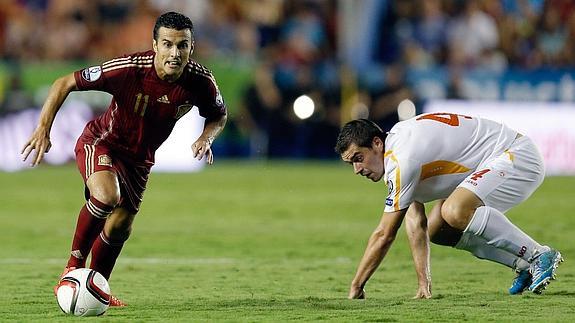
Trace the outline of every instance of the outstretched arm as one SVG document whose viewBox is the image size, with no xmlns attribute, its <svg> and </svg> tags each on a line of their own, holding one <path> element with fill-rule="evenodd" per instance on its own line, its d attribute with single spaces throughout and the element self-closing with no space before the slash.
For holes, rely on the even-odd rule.
<svg viewBox="0 0 575 323">
<path fill-rule="evenodd" d="M 201 160 L 205 155 L 208 164 L 213 164 L 213 154 L 211 148 L 212 143 L 219 134 L 223 129 L 226 123 L 227 119 L 227 113 L 217 118 L 209 119 L 205 120 L 204 128 L 202 133 L 199 137 L 192 145 L 193 156 L 199 160 Z"/>
<path fill-rule="evenodd" d="M 35 150 L 36 152 L 32 159 L 31 166 L 36 166 L 42 161 L 44 154 L 48 152 L 51 148 L 50 133 L 53 122 L 58 111 L 70 92 L 77 89 L 75 78 L 73 73 L 71 73 L 58 79 L 53 83 L 46 100 L 42 108 L 38 124 L 31 136 L 23 148 L 21 152 L 24 161 L 27 159 L 31 152 Z"/>
<path fill-rule="evenodd" d="M 384 213 L 379 224 L 370 237 L 364 254 L 360 262 L 354 278 L 351 285 L 348 298 L 352 299 L 361 298 L 365 298 L 364 287 L 366 283 L 378 267 L 384 258 L 392 244 L 396 236 L 398 230 L 405 215 L 407 209 L 399 211 Z"/>
<path fill-rule="evenodd" d="M 408 209 L 405 217 L 406 219 L 406 230 L 410 245 L 410 246 L 418 279 L 418 290 L 414 298 L 431 298 L 431 281 L 430 258 L 429 237 L 427 227 L 427 220 L 424 205 L 418 202 L 413 202 Z"/>
</svg>

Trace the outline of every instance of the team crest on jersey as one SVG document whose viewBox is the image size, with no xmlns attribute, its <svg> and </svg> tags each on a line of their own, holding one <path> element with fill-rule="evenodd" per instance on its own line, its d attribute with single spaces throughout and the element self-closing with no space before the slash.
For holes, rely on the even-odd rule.
<svg viewBox="0 0 575 323">
<path fill-rule="evenodd" d="M 392 180 L 390 178 L 387 182 L 388 190 L 388 195 L 391 196 L 393 191 L 394 191 L 394 184 Z M 386 206 L 392 206 L 393 204 L 393 200 L 391 197 L 387 197 L 389 198 L 386 198 L 385 203 Z"/>
<path fill-rule="evenodd" d="M 100 66 L 95 66 L 84 69 L 81 73 L 82 77 L 87 81 L 92 82 L 98 80 L 101 76 L 101 74 L 102 70 Z"/>
<path fill-rule="evenodd" d="M 112 160 L 110 156 L 103 154 L 105 155 L 99 155 L 98 158 L 98 165 L 103 166 L 107 166 L 111 167 L 112 165 Z"/>
<path fill-rule="evenodd" d="M 193 108 L 193 105 L 191 104 L 185 104 L 177 107 L 176 115 L 174 116 L 176 120 L 180 118 L 187 113 Z"/>
</svg>

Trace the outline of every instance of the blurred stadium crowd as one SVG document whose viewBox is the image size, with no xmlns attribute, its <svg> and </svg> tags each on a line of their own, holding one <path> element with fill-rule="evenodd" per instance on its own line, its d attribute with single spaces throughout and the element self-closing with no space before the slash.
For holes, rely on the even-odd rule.
<svg viewBox="0 0 575 323">
<path fill-rule="evenodd" d="M 218 60 L 251 70 L 247 83 L 242 84 L 235 106 L 229 106 L 231 119 L 218 149 L 229 156 L 334 158 L 333 145 L 341 123 L 356 117 L 369 117 L 387 127 L 398 121 L 397 105 L 406 98 L 416 105 L 429 98 L 409 78 L 410 72 L 440 68 L 446 74 L 447 86 L 443 98 L 469 98 L 462 88 L 461 75 L 468 71 L 548 70 L 571 69 L 575 63 L 575 1 L 569 0 L 216 0 L 90 0 L 0 0 L 0 58 L 12 71 L 8 82 L 4 85 L 0 112 L 7 113 L 33 105 L 31 94 L 21 90 L 19 68 L 29 62 L 79 61 L 98 62 L 126 53 L 151 48 L 151 29 L 157 16 L 164 11 L 179 11 L 189 16 L 195 24 L 196 49 L 193 58 L 200 62 Z M 313 99 L 315 111 L 309 119 L 302 120 L 295 115 L 292 108 L 294 100 L 304 94 Z M 226 95 L 226 84 L 219 85 Z"/>
</svg>

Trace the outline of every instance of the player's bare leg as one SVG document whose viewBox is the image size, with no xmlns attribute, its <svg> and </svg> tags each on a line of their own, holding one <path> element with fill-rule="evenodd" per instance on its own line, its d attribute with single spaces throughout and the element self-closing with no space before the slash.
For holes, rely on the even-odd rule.
<svg viewBox="0 0 575 323">
<path fill-rule="evenodd" d="M 91 248 L 94 241 L 103 228 L 106 220 L 120 200 L 120 192 L 118 180 L 116 174 L 111 171 L 101 171 L 93 173 L 87 180 L 86 185 L 91 195 L 79 215 L 72 246 L 71 256 L 66 267 L 84 267 L 86 258 Z"/>
<path fill-rule="evenodd" d="M 431 242 L 438 245 L 449 246 L 454 247 L 461 238 L 462 232 L 461 230 L 458 230 L 452 227 L 442 218 L 441 213 L 441 208 L 444 202 L 444 200 L 437 201 L 428 215 L 428 230 Z"/>
<path fill-rule="evenodd" d="M 529 289 L 536 293 L 540 293 L 554 276 L 555 270 L 562 259 L 561 254 L 547 246 L 542 246 L 508 220 L 503 213 L 492 207 L 484 206 L 481 200 L 471 191 L 459 186 L 446 200 L 441 209 L 441 215 L 449 225 L 457 229 L 463 230 L 462 240 L 470 238 L 464 245 L 478 238 L 484 239 L 486 243 L 502 251 L 506 251 L 516 257 L 521 258 L 530 264 L 529 270 L 533 278 Z M 515 264 L 516 268 L 522 271 L 526 269 Z"/>
<path fill-rule="evenodd" d="M 86 182 L 86 185 L 90 191 L 90 195 L 96 197 L 98 200 L 107 205 L 115 206 L 119 203 L 121 195 L 120 190 L 119 181 L 116 173 L 112 171 L 105 170 L 103 171 L 99 171 L 94 173 L 89 176 Z"/>
<path fill-rule="evenodd" d="M 491 207 L 484 206 L 482 201 L 472 192 L 465 188 L 458 187 L 446 200 L 441 208 L 441 215 L 449 225 L 456 229 L 463 231 L 465 237 L 466 233 L 481 237 L 487 241 L 487 243 L 499 249 L 506 251 L 524 259 L 529 262 L 531 258 L 538 253 L 549 248 L 544 248 L 514 225 L 499 211 Z"/>
<path fill-rule="evenodd" d="M 124 234 L 118 234 L 116 230 L 111 229 L 105 230 L 106 226 L 113 228 L 119 227 L 118 222 L 126 224 L 126 221 L 118 221 L 118 219 L 131 218 L 127 225 L 130 229 L 133 216 L 126 216 L 126 211 L 121 208 L 115 208 L 120 200 L 120 191 L 118 178 L 115 172 L 106 170 L 96 172 L 90 175 L 86 182 L 90 197 L 80 214 L 75 233 L 71 255 L 67 265 L 62 275 L 78 267 L 84 267 L 87 254 L 92 250 L 92 256 L 91 267 L 108 279 L 114 264 L 126 239 Z M 125 306 L 125 304 L 112 295 L 110 301 L 110 306 Z M 113 236 L 113 239 L 106 239 L 107 235 Z M 120 243 L 113 242 L 117 238 Z M 98 260 L 102 257 L 106 260 Z M 113 214 L 120 214 L 118 217 Z M 110 218 L 114 219 L 110 223 Z"/>
<path fill-rule="evenodd" d="M 98 235 L 102 232 L 107 218 L 110 215 L 120 199 L 120 192 L 118 180 L 116 174 L 111 171 L 100 171 L 92 174 L 85 183 L 90 193 L 89 199 L 80 211 L 78 218 L 74 235 L 69 259 L 61 277 L 73 269 L 85 267 L 86 259 Z"/>
<path fill-rule="evenodd" d="M 513 269 L 517 273 L 508 292 L 513 295 L 522 293 L 531 283 L 531 275 L 529 272 L 529 263 L 522 259 L 506 251 L 497 248 L 488 244 L 486 240 L 478 236 L 471 234 L 467 234 L 463 238 L 463 232 L 450 226 L 441 216 L 441 208 L 445 200 L 440 200 L 434 206 L 428 216 L 428 225 L 430 238 L 433 243 L 448 246 L 467 251 L 479 258 L 493 261 L 504 265 Z"/>
<path fill-rule="evenodd" d="M 476 235 L 466 234 L 462 231 L 452 227 L 442 218 L 441 211 L 444 201 L 442 200 L 435 204 L 428 217 L 428 226 L 431 241 L 436 244 L 454 247 L 458 249 L 469 251 L 477 257 L 481 259 L 487 259 L 504 265 L 513 269 L 525 269 L 529 267 L 529 263 L 514 255 L 504 250 L 501 250 L 493 246 L 488 244 L 486 240 Z"/>
<path fill-rule="evenodd" d="M 444 202 L 441 208 L 441 214 L 443 218 L 450 226 L 463 232 L 467 227 L 474 215 L 476 210 L 480 207 L 484 205 L 477 195 L 467 189 L 458 187 L 454 191 Z"/>
</svg>

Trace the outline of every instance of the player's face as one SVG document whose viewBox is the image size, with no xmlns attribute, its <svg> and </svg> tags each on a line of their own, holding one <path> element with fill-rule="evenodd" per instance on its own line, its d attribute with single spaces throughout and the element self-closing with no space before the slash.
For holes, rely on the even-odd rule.
<svg viewBox="0 0 575 323">
<path fill-rule="evenodd" d="M 359 147 L 354 143 L 343 153 L 341 155 L 342 160 L 352 165 L 354 170 L 354 173 L 365 177 L 375 182 L 379 181 L 384 176 L 384 163 L 383 159 L 384 149 L 384 142 L 379 138 L 375 136 L 371 147 Z"/>
<path fill-rule="evenodd" d="M 158 31 L 158 38 L 153 40 L 153 48 L 156 54 L 154 62 L 155 68 L 157 73 L 160 78 L 169 81 L 175 81 L 181 76 L 193 49 L 193 45 L 191 32 L 189 29 L 177 30 L 164 27 L 160 27 Z"/>
</svg>

